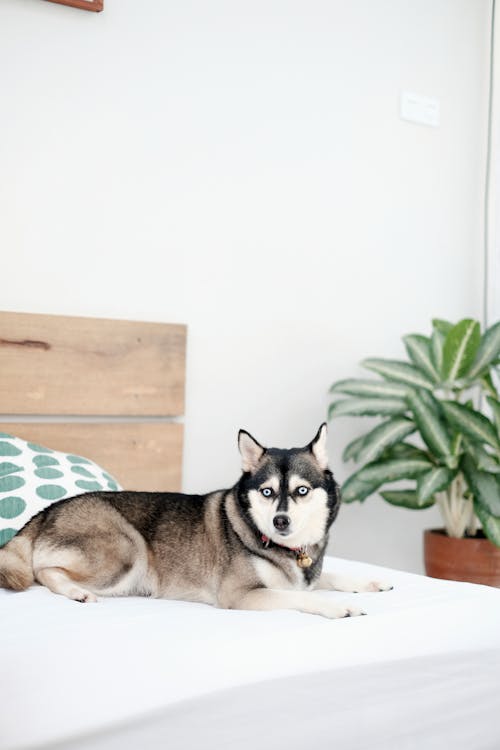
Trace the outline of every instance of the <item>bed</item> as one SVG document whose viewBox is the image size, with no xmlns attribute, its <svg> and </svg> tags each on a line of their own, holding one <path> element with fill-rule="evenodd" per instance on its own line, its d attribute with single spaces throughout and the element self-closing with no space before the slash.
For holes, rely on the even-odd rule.
<svg viewBox="0 0 500 750">
<path fill-rule="evenodd" d="M 326 568 L 351 575 L 372 575 L 391 580 L 394 590 L 378 594 L 324 593 L 341 601 L 355 599 L 369 614 L 365 617 L 331 620 L 295 612 L 259 612 L 225 611 L 195 603 L 135 598 L 101 600 L 98 604 L 82 606 L 35 585 L 23 594 L 0 590 L 1 663 L 0 698 L 0 749 L 49 748 L 108 750 L 222 748 L 367 748 L 403 750 L 446 747 L 497 750 L 500 745 L 500 590 L 483 586 L 439 580 L 328 557 Z M 107 466 L 125 486 L 135 489 L 179 489 L 181 476 L 185 351 L 185 327 L 178 326 L 4 313 L 0 317 L 0 428 L 63 450 L 78 452 Z"/>
</svg>

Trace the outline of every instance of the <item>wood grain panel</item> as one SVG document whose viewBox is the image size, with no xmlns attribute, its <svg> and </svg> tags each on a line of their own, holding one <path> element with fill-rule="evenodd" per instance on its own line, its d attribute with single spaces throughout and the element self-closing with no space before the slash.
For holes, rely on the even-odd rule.
<svg viewBox="0 0 500 750">
<path fill-rule="evenodd" d="M 186 326 L 180 325 L 4 312 L 0 314 L 0 414 L 64 415 L 178 416 L 184 412 Z"/>
<path fill-rule="evenodd" d="M 93 460 L 115 477 L 125 489 L 156 491 L 179 491 L 181 487 L 183 425 L 178 423 L 154 422 L 118 423 L 0 423 L 0 430 L 60 451 L 81 455 Z"/>
</svg>

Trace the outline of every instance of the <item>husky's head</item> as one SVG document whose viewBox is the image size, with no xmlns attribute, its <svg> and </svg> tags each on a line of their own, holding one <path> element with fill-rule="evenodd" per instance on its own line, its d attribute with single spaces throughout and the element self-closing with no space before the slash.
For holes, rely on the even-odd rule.
<svg viewBox="0 0 500 750">
<path fill-rule="evenodd" d="M 244 430 L 240 430 L 238 439 L 242 462 L 243 474 L 237 486 L 237 494 L 240 507 L 252 526 L 261 534 L 277 544 L 292 548 L 315 544 L 322 540 L 337 514 L 340 501 L 337 485 L 329 469 L 326 446 L 327 428 L 324 422 L 313 439 L 306 447 L 287 449 L 265 448 Z"/>
</svg>

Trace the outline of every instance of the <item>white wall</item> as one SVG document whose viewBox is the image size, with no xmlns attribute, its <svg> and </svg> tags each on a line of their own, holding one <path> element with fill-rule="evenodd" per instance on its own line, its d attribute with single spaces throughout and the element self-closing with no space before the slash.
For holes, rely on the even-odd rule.
<svg viewBox="0 0 500 750">
<path fill-rule="evenodd" d="M 265 443 L 285 446 L 308 442 L 325 416 L 327 388 L 334 379 L 359 373 L 356 363 L 365 355 L 401 356 L 400 335 L 426 329 L 430 318 L 481 315 L 482 209 L 489 1 L 481 0 L 195 0 L 105 0 L 105 12 L 97 15 L 38 0 L 2 0 L 0 7 L 1 308 L 12 310 L 187 322 L 189 339 L 184 486 L 188 492 L 229 485 L 237 478 L 236 430 L 243 425 Z M 362 506 L 344 508 L 336 528 L 334 549 L 338 554 L 420 570 L 420 529 L 436 523 L 434 511 L 417 514 L 388 507 L 373 498 Z M 441 100 L 441 128 L 420 127 L 398 119 L 399 94 L 405 89 Z M 362 426 L 354 420 L 338 420 L 330 430 L 332 464 L 340 480 L 350 471 L 340 461 L 341 448 Z"/>
<path fill-rule="evenodd" d="M 488 194 L 486 238 L 487 242 L 487 267 L 485 316 L 489 326 L 500 319 L 500 136 L 499 132 L 500 118 L 500 17 L 497 9 L 494 18 L 494 46 L 492 80 L 491 163 L 488 173 Z"/>
</svg>

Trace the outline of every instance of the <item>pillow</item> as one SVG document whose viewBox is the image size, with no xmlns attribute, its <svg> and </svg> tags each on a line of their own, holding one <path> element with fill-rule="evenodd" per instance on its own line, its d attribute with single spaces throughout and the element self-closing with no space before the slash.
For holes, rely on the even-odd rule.
<svg viewBox="0 0 500 750">
<path fill-rule="evenodd" d="M 122 489 L 115 479 L 96 464 L 88 459 L 75 455 L 58 452 L 53 450 L 5 433 L 0 433 L 0 547 L 7 543 L 32 517 L 55 501 L 94 490 L 117 490 Z"/>
</svg>

